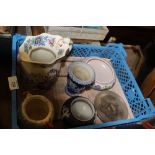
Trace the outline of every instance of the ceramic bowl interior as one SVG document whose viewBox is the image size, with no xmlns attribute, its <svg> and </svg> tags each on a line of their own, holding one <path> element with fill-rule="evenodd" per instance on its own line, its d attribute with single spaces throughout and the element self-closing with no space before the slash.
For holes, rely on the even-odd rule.
<svg viewBox="0 0 155 155">
<path fill-rule="evenodd" d="M 45 48 L 40 47 L 33 49 L 30 53 L 30 59 L 33 61 L 43 63 L 48 63 L 53 62 L 56 58 L 56 57 L 55 53 L 51 50 Z"/>
<path fill-rule="evenodd" d="M 45 120 L 52 116 L 53 111 L 52 111 L 53 109 L 51 104 L 48 99 L 47 99 L 44 97 L 36 95 L 30 97 L 29 96 L 23 104 L 22 108 L 22 112 L 26 119 L 30 121 L 31 122 L 40 122 Z"/>
<path fill-rule="evenodd" d="M 73 69 L 73 74 L 79 79 L 83 81 L 85 81 L 89 80 L 91 76 L 89 72 L 86 68 L 78 66 L 75 66 Z"/>
<path fill-rule="evenodd" d="M 95 111 L 93 104 L 87 99 L 85 98 L 80 97 L 76 98 L 76 99 L 72 101 L 71 106 L 71 112 L 76 119 L 80 121 L 88 121 L 92 119 L 94 117 Z"/>
<path fill-rule="evenodd" d="M 81 62 L 75 62 L 70 65 L 72 74 L 75 80 L 76 80 L 80 82 L 85 82 L 94 81 L 95 78 L 94 71 L 92 68 L 92 67 L 85 63 Z"/>
</svg>

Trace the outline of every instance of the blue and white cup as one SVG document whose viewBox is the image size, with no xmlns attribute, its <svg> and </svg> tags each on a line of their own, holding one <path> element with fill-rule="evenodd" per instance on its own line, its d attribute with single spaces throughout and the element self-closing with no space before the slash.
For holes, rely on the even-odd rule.
<svg viewBox="0 0 155 155">
<path fill-rule="evenodd" d="M 83 90 L 93 85 L 95 81 L 95 73 L 92 67 L 86 63 L 84 62 L 75 62 L 71 63 L 68 67 L 67 83 L 66 88 L 66 92 L 69 96 L 73 96 L 78 94 Z"/>
</svg>

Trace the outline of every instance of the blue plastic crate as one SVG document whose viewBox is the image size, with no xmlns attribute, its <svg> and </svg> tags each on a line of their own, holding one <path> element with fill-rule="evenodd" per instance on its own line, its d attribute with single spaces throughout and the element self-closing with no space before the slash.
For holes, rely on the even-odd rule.
<svg viewBox="0 0 155 155">
<path fill-rule="evenodd" d="M 132 111 L 134 115 L 134 119 L 121 120 L 110 122 L 100 124 L 96 124 L 87 126 L 77 127 L 80 128 L 101 128 L 110 126 L 114 126 L 124 124 L 135 122 L 139 122 L 149 118 L 153 116 L 155 116 L 155 109 L 150 99 L 149 98 L 145 99 L 142 94 L 133 75 L 128 66 L 125 59 L 126 59 L 127 55 L 123 47 L 123 44 L 118 44 L 110 43 L 105 46 L 85 45 L 78 44 L 74 44 L 70 55 L 73 56 L 89 57 L 94 56 L 107 58 L 111 59 L 112 64 L 123 90 Z M 13 36 L 12 59 L 12 76 L 17 74 L 16 73 L 16 59 L 18 51 L 19 46 L 22 44 L 26 36 L 22 36 L 22 35 L 17 34 Z M 15 89 L 12 93 L 12 128 L 18 128 L 17 121 L 16 95 L 16 91 Z"/>
</svg>

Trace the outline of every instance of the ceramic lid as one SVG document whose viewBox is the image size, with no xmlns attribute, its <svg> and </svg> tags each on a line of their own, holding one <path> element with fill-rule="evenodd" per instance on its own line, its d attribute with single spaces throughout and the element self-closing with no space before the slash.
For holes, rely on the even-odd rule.
<svg viewBox="0 0 155 155">
<path fill-rule="evenodd" d="M 97 95 L 96 95 L 94 103 L 95 103 L 95 107 L 97 111 L 98 117 L 104 122 L 117 121 L 115 120 L 127 119 L 128 115 L 128 111 L 127 107 L 125 103 L 121 97 L 115 93 L 111 91 L 103 91 L 101 92 Z"/>
<path fill-rule="evenodd" d="M 76 99 L 72 101 L 71 106 L 71 112 L 75 118 L 81 121 L 88 121 L 92 119 L 95 113 L 95 111 L 94 107 L 90 101 L 86 98 L 80 97 L 76 98 Z"/>
<path fill-rule="evenodd" d="M 107 89 L 112 87 L 114 84 L 116 80 L 115 73 L 110 63 L 103 59 L 99 58 L 92 57 L 94 58 L 90 58 L 86 60 L 87 65 L 88 64 L 94 69 L 96 77 L 95 80 L 95 84 L 93 86 L 94 89 L 101 90 Z"/>
</svg>

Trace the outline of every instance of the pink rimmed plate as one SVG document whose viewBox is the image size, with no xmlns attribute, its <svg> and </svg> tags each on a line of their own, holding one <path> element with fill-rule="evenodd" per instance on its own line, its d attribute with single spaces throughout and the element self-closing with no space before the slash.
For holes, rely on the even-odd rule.
<svg viewBox="0 0 155 155">
<path fill-rule="evenodd" d="M 91 57 L 87 59 L 84 61 L 88 64 L 94 69 L 96 77 L 95 78 L 95 82 L 93 86 L 92 87 L 97 90 L 101 90 L 108 89 L 112 88 L 116 81 L 115 71 L 114 70 L 112 66 L 109 61 L 106 60 L 106 59 L 94 57 Z"/>
</svg>

